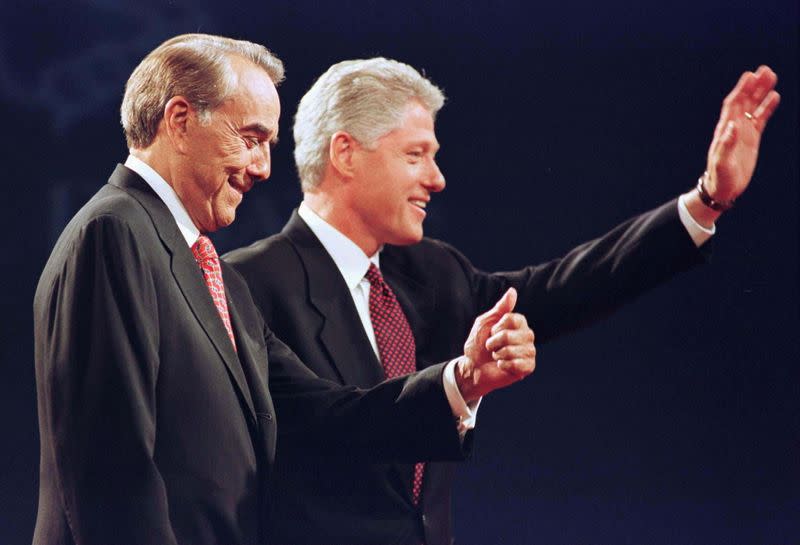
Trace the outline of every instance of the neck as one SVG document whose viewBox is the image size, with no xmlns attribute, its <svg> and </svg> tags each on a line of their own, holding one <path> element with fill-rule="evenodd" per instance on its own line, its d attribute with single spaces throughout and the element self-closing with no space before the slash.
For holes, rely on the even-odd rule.
<svg viewBox="0 0 800 545">
<path fill-rule="evenodd" d="M 131 148 L 129 151 L 130 154 L 145 163 L 158 173 L 169 185 L 175 189 L 173 182 L 172 170 L 168 161 L 163 159 L 163 154 L 159 153 L 158 145 L 155 143 L 144 149 Z"/>
<path fill-rule="evenodd" d="M 303 202 L 325 221 L 347 237 L 354 243 L 368 256 L 373 256 L 382 245 L 376 238 L 370 235 L 369 231 L 356 216 L 349 211 L 348 207 L 339 204 L 337 199 L 325 192 L 317 191 L 304 193 Z"/>
</svg>

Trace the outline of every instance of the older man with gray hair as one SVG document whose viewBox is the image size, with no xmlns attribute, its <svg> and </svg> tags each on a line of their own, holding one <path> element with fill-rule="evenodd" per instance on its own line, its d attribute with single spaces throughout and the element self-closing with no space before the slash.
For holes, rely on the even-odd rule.
<svg viewBox="0 0 800 545">
<path fill-rule="evenodd" d="M 701 246 L 712 235 L 716 218 L 746 189 L 753 172 L 762 131 L 778 103 L 775 74 L 766 66 L 744 74 L 726 100 L 710 148 L 706 168 L 697 188 L 656 209 L 629 220 L 603 236 L 569 252 L 561 259 L 509 273 L 485 273 L 475 268 L 460 252 L 443 242 L 423 237 L 423 223 L 431 196 L 443 190 L 446 182 L 434 158 L 439 147 L 433 121 L 444 100 L 441 91 L 409 65 L 381 58 L 340 62 L 321 75 L 300 102 L 294 127 L 295 157 L 305 199 L 281 233 L 229 254 L 226 258 L 245 278 L 266 321 L 317 375 L 339 383 L 368 387 L 391 375 L 395 357 L 385 349 L 385 328 L 378 302 L 387 291 L 397 300 L 412 334 L 409 343 L 417 370 L 460 353 L 461 341 L 475 315 L 511 286 L 520 294 L 518 308 L 536 328 L 537 342 L 545 341 L 603 316 L 648 289 L 704 260 Z M 302 545 L 451 544 L 450 516 L 451 467 L 445 464 L 371 464 L 308 452 L 286 451 L 278 457 L 273 491 L 280 500 L 272 514 L 272 543 Z M 466 421 L 473 422 L 476 406 L 465 407 Z M 506 351 L 497 358 L 514 361 L 515 351 Z"/>
<path fill-rule="evenodd" d="M 322 450 L 339 457 L 356 457 L 372 463 L 429 459 L 461 459 L 469 443 L 455 421 L 461 405 L 530 374 L 536 361 L 532 333 L 521 316 L 512 312 L 515 293 L 510 289 L 490 311 L 477 320 L 460 358 L 363 390 L 318 379 L 265 325 L 242 278 L 218 258 L 208 234 L 230 224 L 245 193 L 270 174 L 270 145 L 277 137 L 280 106 L 276 86 L 283 77 L 282 63 L 263 46 L 216 36 L 192 34 L 169 39 L 144 58 L 128 80 L 122 106 L 122 121 L 130 152 L 125 164 L 117 166 L 107 184 L 75 215 L 59 238 L 39 281 L 34 301 L 35 357 L 41 449 L 39 509 L 34 544 L 229 545 L 263 543 L 268 536 L 269 476 L 276 450 L 276 403 L 288 451 Z"/>
</svg>

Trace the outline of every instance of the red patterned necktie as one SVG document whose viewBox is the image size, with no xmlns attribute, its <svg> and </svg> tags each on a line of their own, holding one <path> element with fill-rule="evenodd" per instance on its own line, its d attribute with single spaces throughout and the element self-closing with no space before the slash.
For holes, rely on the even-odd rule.
<svg viewBox="0 0 800 545">
<path fill-rule="evenodd" d="M 374 331 L 380 357 L 387 379 L 406 375 L 416 371 L 415 342 L 407 319 L 395 295 L 389 286 L 384 280 L 378 268 L 371 263 L 365 276 L 370 283 L 369 305 L 370 317 Z M 414 505 L 418 504 L 420 499 L 425 463 L 420 462 L 415 464 L 412 488 Z"/>
<path fill-rule="evenodd" d="M 197 262 L 203 274 L 206 284 L 216 308 L 221 318 L 235 351 L 236 351 L 236 344 L 231 324 L 230 317 L 228 310 L 220 264 L 218 256 L 211 240 L 203 235 L 201 235 L 192 247 L 192 251 Z"/>
</svg>

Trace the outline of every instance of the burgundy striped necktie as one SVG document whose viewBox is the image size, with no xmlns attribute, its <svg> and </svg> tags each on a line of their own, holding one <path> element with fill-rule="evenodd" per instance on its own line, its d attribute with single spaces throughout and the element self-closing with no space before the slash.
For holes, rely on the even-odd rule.
<svg viewBox="0 0 800 545">
<path fill-rule="evenodd" d="M 370 283 L 369 305 L 370 317 L 374 331 L 380 357 L 387 379 L 406 375 L 416 371 L 415 342 L 407 319 L 395 295 L 389 286 L 384 280 L 378 268 L 371 263 L 365 276 Z M 420 499 L 424 472 L 424 462 L 415 463 L 412 487 L 414 505 L 418 504 Z"/>
<path fill-rule="evenodd" d="M 203 235 L 201 235 L 192 247 L 192 251 L 197 262 L 203 274 L 208 289 L 211 295 L 213 301 L 236 352 L 236 344 L 229 315 L 219 259 L 216 251 L 210 239 Z"/>
</svg>

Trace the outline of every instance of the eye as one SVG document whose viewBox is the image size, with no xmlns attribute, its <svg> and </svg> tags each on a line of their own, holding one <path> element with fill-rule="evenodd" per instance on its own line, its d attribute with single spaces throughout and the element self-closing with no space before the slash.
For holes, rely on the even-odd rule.
<svg viewBox="0 0 800 545">
<path fill-rule="evenodd" d="M 412 150 L 408 152 L 407 151 L 407 155 L 411 160 L 415 161 L 418 160 L 422 158 L 424 154 L 421 150 Z"/>
<path fill-rule="evenodd" d="M 259 141 L 258 137 L 252 136 L 245 136 L 243 138 L 248 149 L 252 149 L 260 145 L 260 141 Z"/>
</svg>

